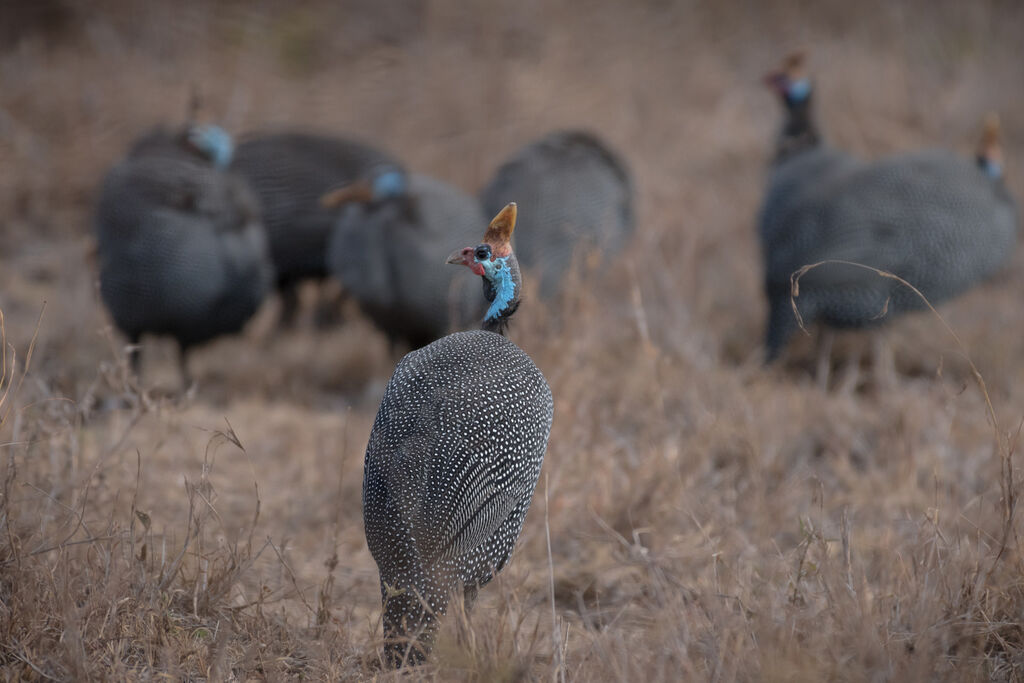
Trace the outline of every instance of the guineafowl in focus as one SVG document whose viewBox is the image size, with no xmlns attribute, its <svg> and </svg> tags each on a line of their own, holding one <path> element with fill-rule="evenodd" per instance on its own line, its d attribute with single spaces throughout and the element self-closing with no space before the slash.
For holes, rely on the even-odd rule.
<svg viewBox="0 0 1024 683">
<path fill-rule="evenodd" d="M 363 510 L 367 543 L 380 571 L 386 662 L 392 666 L 421 662 L 429 653 L 440 617 L 454 592 L 461 590 L 468 608 L 481 587 L 506 565 L 523 524 L 541 468 L 553 416 L 553 401 L 546 379 L 528 356 L 501 334 L 518 305 L 521 281 L 510 241 L 516 218 L 515 204 L 510 204 L 493 219 L 481 244 L 454 252 L 447 262 L 464 265 L 482 278 L 488 306 L 482 330 L 454 333 L 403 357 L 389 382 L 372 429 L 365 458 Z"/>
<path fill-rule="evenodd" d="M 401 201 L 407 182 L 402 164 L 386 152 L 356 141 L 306 133 L 275 133 L 255 136 L 238 144 L 231 168 L 247 180 L 260 202 L 263 221 L 268 232 L 271 253 L 283 302 L 281 321 L 285 326 L 293 322 L 298 310 L 298 286 L 305 280 L 321 280 L 328 275 L 325 259 L 326 247 L 334 222 L 335 214 L 319 204 L 321 196 L 333 189 L 360 181 L 369 182 L 375 202 Z"/>
<path fill-rule="evenodd" d="M 135 142 L 127 158 L 113 167 L 104 179 L 95 217 L 101 296 L 118 327 L 135 347 L 144 333 L 172 336 L 180 343 L 183 380 L 188 384 L 187 353 L 190 348 L 220 335 L 239 331 L 259 307 L 272 281 L 272 268 L 256 202 L 242 181 L 222 170 L 231 155 L 230 136 L 215 126 L 189 126 L 181 133 L 158 130 Z M 138 374 L 139 354 L 136 347 L 131 353 L 132 366 Z"/>
<path fill-rule="evenodd" d="M 521 231 L 514 247 L 525 268 L 535 271 L 539 279 L 540 297 L 551 298 L 557 294 L 577 250 L 596 249 L 607 256 L 618 252 L 626 245 L 633 231 L 633 190 L 630 174 L 621 158 L 595 135 L 581 131 L 557 131 L 524 147 L 503 164 L 480 195 L 485 215 L 492 215 L 515 198 L 523 207 L 520 218 Z"/>
<path fill-rule="evenodd" d="M 338 216 L 326 251 L 329 270 L 344 286 L 347 294 L 357 301 L 362 311 L 387 335 L 393 346 L 403 341 L 415 349 L 438 339 L 454 329 L 464 329 L 480 319 L 484 306 L 476 287 L 452 269 L 437 269 L 436 264 L 447 255 L 447 244 L 472 242 L 486 219 L 477 201 L 451 185 L 423 175 L 413 174 L 410 179 L 406 202 L 374 202 L 371 185 L 365 182 L 339 189 L 324 197 L 324 203 L 334 208 Z"/>
<path fill-rule="evenodd" d="M 803 266 L 829 260 L 841 260 L 877 268 L 903 278 L 935 304 L 957 296 L 994 273 L 1010 257 L 1017 235 L 1016 207 L 1001 178 L 997 123 L 988 122 L 976 163 L 947 151 L 932 150 L 900 155 L 870 163 L 856 162 L 834 153 L 827 160 L 819 142 L 805 136 L 795 152 L 784 149 L 794 110 L 810 97 L 810 84 L 784 77 L 776 81 L 789 116 L 760 221 L 765 264 L 765 289 L 770 308 L 766 338 L 767 360 L 775 359 L 799 324 L 791 304 L 791 275 Z M 926 304 L 904 285 L 860 267 L 831 262 L 805 272 L 799 281 L 799 295 L 794 301 L 805 324 L 819 321 L 832 328 L 860 328 L 879 324 L 904 312 L 923 309 Z M 781 178 L 805 160 L 808 165 L 783 193 Z M 820 164 L 814 170 L 809 160 L 816 155 Z"/>
</svg>

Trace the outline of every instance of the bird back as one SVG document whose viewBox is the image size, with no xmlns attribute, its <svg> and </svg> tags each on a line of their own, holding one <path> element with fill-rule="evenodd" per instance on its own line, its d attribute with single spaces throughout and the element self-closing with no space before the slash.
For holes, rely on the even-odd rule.
<svg viewBox="0 0 1024 683">
<path fill-rule="evenodd" d="M 539 291 L 544 298 L 556 295 L 576 253 L 596 248 L 606 255 L 617 253 L 626 245 L 633 231 L 633 202 L 631 177 L 623 161 L 593 134 L 577 131 L 563 131 L 553 133 L 523 148 L 501 166 L 493 179 L 482 191 L 480 196 L 485 215 L 493 215 L 509 202 L 514 201 L 521 207 L 518 221 L 522 227 L 515 240 L 515 251 L 523 267 L 539 275 Z"/>
<path fill-rule="evenodd" d="M 485 306 L 479 285 L 452 268 L 443 267 L 450 245 L 474 241 L 486 219 L 475 199 L 447 183 L 422 175 L 412 175 L 409 187 L 410 203 L 350 204 L 340 211 L 328 247 L 328 263 L 331 272 L 381 329 L 394 339 L 405 339 L 415 346 L 420 346 L 440 337 L 452 329 L 463 328 L 481 319 Z"/>
<path fill-rule="evenodd" d="M 363 494 L 364 517 L 368 546 L 379 567 L 385 601 L 385 634 L 398 635 L 427 627 L 444 610 L 450 593 L 461 586 L 471 595 L 505 565 L 517 540 L 540 472 L 553 416 L 553 399 L 545 379 L 532 360 L 511 341 L 495 333 L 479 330 L 452 334 L 405 356 L 389 381 L 370 436 L 365 459 Z M 388 587 L 402 587 L 405 596 L 389 599 Z"/>
<path fill-rule="evenodd" d="M 264 223 L 269 235 L 271 252 L 280 280 L 326 276 L 325 250 L 334 221 L 334 213 L 320 205 L 320 198 L 331 189 L 354 182 L 374 169 L 388 167 L 400 169 L 402 165 L 386 152 L 356 141 L 304 133 L 277 133 L 256 136 L 240 142 L 235 152 L 232 169 L 246 179 L 259 199 Z"/>
<path fill-rule="evenodd" d="M 789 298 L 791 274 L 802 266 L 826 260 L 850 261 L 893 273 L 917 288 L 933 305 L 955 297 L 995 272 L 1010 257 L 1017 235 L 1016 207 L 1001 180 L 989 177 L 975 163 L 946 151 L 933 150 L 896 156 L 869 164 L 862 164 L 805 194 L 792 208 L 766 252 L 766 287 L 773 306 L 772 324 L 783 325 Z M 899 283 L 862 268 L 840 264 L 825 264 L 806 273 L 800 280 L 799 310 L 808 323 L 816 318 L 836 327 L 862 327 L 878 323 L 900 313 L 925 307 L 920 298 Z M 769 329 L 769 347 L 784 342 L 785 334 Z"/>
<path fill-rule="evenodd" d="M 115 166 L 105 178 L 96 214 L 101 294 L 119 328 L 132 337 L 147 332 L 175 336 L 185 347 L 224 333 L 237 331 L 257 309 L 266 292 L 272 273 L 265 240 L 255 201 L 240 180 L 206 165 L 182 158 L 148 154 L 128 159 Z"/>
</svg>

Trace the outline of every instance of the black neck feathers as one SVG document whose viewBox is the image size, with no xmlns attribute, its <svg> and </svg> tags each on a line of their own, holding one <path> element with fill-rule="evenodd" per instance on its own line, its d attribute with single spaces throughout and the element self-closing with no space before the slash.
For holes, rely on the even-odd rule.
<svg viewBox="0 0 1024 683">
<path fill-rule="evenodd" d="M 786 108 L 786 120 L 780 133 L 776 148 L 775 161 L 780 162 L 800 152 L 817 147 L 821 144 L 822 138 L 813 117 L 812 105 L 813 95 L 809 93 L 798 100 L 788 95 L 783 97 Z"/>
</svg>

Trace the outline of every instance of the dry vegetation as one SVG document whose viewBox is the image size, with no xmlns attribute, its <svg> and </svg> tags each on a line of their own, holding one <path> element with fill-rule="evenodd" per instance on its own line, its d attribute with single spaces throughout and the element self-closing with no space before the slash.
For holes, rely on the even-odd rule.
<svg viewBox="0 0 1024 683">
<path fill-rule="evenodd" d="M 1019 256 L 998 279 L 940 310 L 986 379 L 992 410 L 953 339 L 933 315 L 910 316 L 888 330 L 900 375 L 894 386 L 877 385 L 865 371 L 844 390 L 819 391 L 811 374 L 813 342 L 799 339 L 786 366 L 764 370 L 757 361 L 763 315 L 754 219 L 778 111 L 758 77 L 789 46 L 810 47 L 824 124 L 834 141 L 867 157 L 931 144 L 968 151 L 985 111 L 1003 114 L 1011 189 L 1024 198 L 1023 7 L 1011 2 L 806 3 L 576 2 L 461 3 L 445 0 L 357 0 L 290 7 L 284 3 L 135 3 L 101 0 L 88 13 L 55 3 L 4 4 L 0 35 L 0 298 L 5 334 L 0 403 L 0 673 L 6 680 L 310 680 L 377 677 L 380 624 L 376 569 L 363 540 L 360 506 L 362 453 L 379 397 L 393 364 L 382 338 L 354 313 L 341 328 L 276 332 L 272 302 L 243 336 L 210 344 L 193 357 L 197 392 L 179 394 L 171 346 L 153 339 L 141 389 L 127 380 L 123 345 L 97 299 L 88 216 L 100 176 L 136 133 L 184 113 L 191 83 L 200 85 L 208 116 L 238 130 L 300 124 L 385 142 L 415 167 L 474 190 L 513 147 L 553 127 L 579 125 L 598 130 L 627 155 L 637 177 L 640 223 L 634 246 L 600 286 L 582 283 L 550 310 L 528 301 L 512 334 L 546 373 L 556 398 L 556 418 L 541 482 L 515 557 L 471 615 L 448 619 L 433 663 L 412 676 L 441 680 L 1021 680 L 1024 675 L 1024 564 L 1016 510 L 1018 429 L 1024 414 L 1024 277 Z M 851 333 L 837 353 L 837 366 L 868 343 Z"/>
</svg>

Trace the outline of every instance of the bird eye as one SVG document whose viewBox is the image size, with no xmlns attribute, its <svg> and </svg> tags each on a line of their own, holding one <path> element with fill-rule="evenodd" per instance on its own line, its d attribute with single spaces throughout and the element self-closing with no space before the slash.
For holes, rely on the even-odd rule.
<svg viewBox="0 0 1024 683">
<path fill-rule="evenodd" d="M 491 256 L 491 250 L 489 245 L 483 244 L 476 247 L 475 252 L 475 256 L 476 260 L 480 261 L 489 260 Z"/>
</svg>

